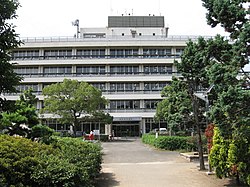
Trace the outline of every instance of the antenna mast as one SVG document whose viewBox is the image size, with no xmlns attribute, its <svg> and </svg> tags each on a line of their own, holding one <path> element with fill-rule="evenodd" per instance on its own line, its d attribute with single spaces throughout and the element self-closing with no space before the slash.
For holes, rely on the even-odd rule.
<svg viewBox="0 0 250 187">
<path fill-rule="evenodd" d="M 76 38 L 79 38 L 79 32 L 80 34 L 79 27 L 79 19 L 76 19 L 73 23 L 72 21 L 72 25 L 77 27 Z"/>
</svg>

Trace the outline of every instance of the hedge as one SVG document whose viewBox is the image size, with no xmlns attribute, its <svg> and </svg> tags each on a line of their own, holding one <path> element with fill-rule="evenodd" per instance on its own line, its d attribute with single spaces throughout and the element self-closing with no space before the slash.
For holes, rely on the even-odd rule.
<svg viewBox="0 0 250 187">
<path fill-rule="evenodd" d="M 155 137 L 155 135 L 145 134 L 142 137 L 142 142 L 146 144 L 148 144 L 160 149 L 167 150 L 172 150 L 170 151 L 178 150 L 193 151 L 197 151 L 197 139 L 196 137 L 186 136 L 188 137 L 176 136 L 158 136 L 158 138 Z M 204 150 L 206 150 L 206 146 L 205 137 L 203 137 L 204 146 Z"/>
<path fill-rule="evenodd" d="M 97 144 L 85 142 L 72 138 L 66 138 L 54 137 L 51 145 L 47 145 L 35 142 L 25 138 L 8 136 L 9 135 L 0 135 L 0 186 L 9 186 L 18 187 L 25 186 L 30 187 L 34 186 L 41 187 L 57 187 L 61 186 L 70 187 L 89 187 L 93 186 L 95 177 L 99 174 L 101 167 L 101 147 Z"/>
</svg>

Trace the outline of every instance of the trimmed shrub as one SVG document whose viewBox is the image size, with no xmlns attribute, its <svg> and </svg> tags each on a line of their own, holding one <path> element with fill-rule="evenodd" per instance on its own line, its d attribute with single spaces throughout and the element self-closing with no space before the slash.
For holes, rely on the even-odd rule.
<svg viewBox="0 0 250 187">
<path fill-rule="evenodd" d="M 169 150 L 173 151 L 176 150 L 195 151 L 197 151 L 197 137 L 185 136 L 158 136 L 158 138 L 155 138 L 155 135 L 145 134 L 142 137 L 142 142 L 146 144 L 148 144 L 160 149 Z M 204 148 L 206 147 L 205 144 L 206 146 L 205 138 L 203 138 L 204 144 Z"/>
<path fill-rule="evenodd" d="M 160 149 L 171 150 L 171 151 L 176 150 L 183 150 L 187 148 L 187 137 L 170 136 L 159 136 L 154 143 L 154 145 L 155 147 Z"/>
<path fill-rule="evenodd" d="M 31 174 L 35 172 L 36 168 L 41 162 L 37 156 L 40 154 L 51 154 L 56 152 L 51 146 L 39 144 L 31 141 L 31 140 L 24 138 L 5 135 L 1 135 L 0 138 L 0 177 L 3 186 L 12 186 L 10 185 L 19 186 L 34 186 L 35 184 L 31 178 Z"/>
<path fill-rule="evenodd" d="M 46 125 L 39 124 L 34 126 L 33 126 L 31 130 L 30 137 L 33 141 L 36 137 L 37 138 L 44 143 L 48 144 L 50 140 L 50 138 L 54 133 L 55 131 Z"/>
<path fill-rule="evenodd" d="M 0 186 L 26 186 L 49 187 L 59 187 L 63 186 L 68 187 L 89 187 L 93 186 L 95 177 L 99 174 L 101 167 L 101 150 L 100 145 L 92 143 L 84 142 L 78 139 L 72 138 L 68 138 L 52 137 L 52 144 L 48 145 L 35 142 L 25 138 L 8 136 L 9 135 L 0 135 Z"/>
<path fill-rule="evenodd" d="M 98 144 L 88 142 L 84 142 L 80 139 L 74 138 L 65 137 L 65 138 L 54 137 L 54 147 L 59 148 L 63 153 L 65 159 L 69 160 L 69 162 L 74 164 L 79 167 L 83 167 L 87 168 L 87 172 L 91 179 L 94 179 L 99 173 L 101 169 L 102 156 L 101 151 L 101 146 Z"/>
</svg>

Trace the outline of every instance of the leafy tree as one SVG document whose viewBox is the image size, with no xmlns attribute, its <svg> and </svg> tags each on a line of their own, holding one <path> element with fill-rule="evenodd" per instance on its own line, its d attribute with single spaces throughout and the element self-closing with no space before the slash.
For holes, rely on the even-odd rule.
<svg viewBox="0 0 250 187">
<path fill-rule="evenodd" d="M 9 23 L 9 20 L 13 19 L 17 17 L 16 12 L 16 11 L 19 6 L 19 5 L 18 1 L 14 0 L 3 0 L 0 4 L 0 15 L 1 13 L 0 20 L 0 94 L 3 93 L 15 92 L 16 90 L 14 86 L 18 85 L 21 79 L 13 70 L 13 65 L 9 63 L 10 59 L 10 51 L 19 46 L 21 42 L 18 38 L 18 34 L 16 34 L 14 28 L 13 24 Z M 0 99 L 0 113 L 3 109 L 7 109 L 5 107 L 7 101 L 1 98 Z"/>
<path fill-rule="evenodd" d="M 221 1 L 215 0 L 202 0 L 203 2 L 203 6 L 209 11 L 206 15 L 207 21 L 207 23 L 213 27 L 217 26 L 220 23 L 222 27 L 224 27 L 226 31 L 231 33 L 231 37 L 234 38 L 238 37 L 243 30 L 249 23 L 249 17 L 250 12 L 248 8 L 246 3 L 250 1 L 246 0 L 219 0 Z"/>
<path fill-rule="evenodd" d="M 100 115 L 102 112 L 103 114 L 101 106 L 105 106 L 107 104 L 107 100 L 103 97 L 100 90 L 85 82 L 79 82 L 76 80 L 63 79 L 65 80 L 61 83 L 59 83 L 48 86 L 43 89 L 43 94 L 46 96 L 44 101 L 45 106 L 43 112 L 50 112 L 56 114 L 60 116 L 59 120 L 64 123 L 71 124 L 73 128 L 74 134 L 76 133 L 75 128 L 79 124 L 79 120 L 87 116 L 95 116 Z"/>
<path fill-rule="evenodd" d="M 164 119 L 168 123 L 168 127 L 170 127 L 170 131 L 186 130 L 186 126 L 190 123 L 192 124 L 193 120 L 191 113 L 192 109 L 191 105 L 191 101 L 187 91 L 188 89 L 186 82 L 182 80 L 178 79 L 174 77 L 171 82 L 171 85 L 166 85 L 161 93 L 161 95 L 164 99 L 160 102 L 157 104 L 157 108 L 155 117 L 157 120 Z"/>
<path fill-rule="evenodd" d="M 218 138 L 214 137 L 214 146 L 211 151 L 215 153 L 211 155 L 211 161 L 216 170 L 216 174 L 220 177 L 235 176 L 238 182 L 242 181 L 250 185 L 249 151 L 250 147 L 249 140 L 250 135 L 249 126 L 250 122 L 249 109 L 250 92 L 247 86 L 249 86 L 250 80 L 249 76 L 243 69 L 245 65 L 249 63 L 250 49 L 250 23 L 249 19 L 250 13 L 249 5 L 247 0 L 240 0 L 236 1 L 224 0 L 219 1 L 215 0 L 203 0 L 203 6 L 208 9 L 207 18 L 208 24 L 214 27 L 219 24 L 229 33 L 232 40 L 230 50 L 224 52 L 229 58 L 222 63 L 213 64 L 208 70 L 208 72 L 210 83 L 216 85 L 214 86 L 215 94 L 213 94 L 213 104 L 210 111 L 211 120 L 215 123 L 219 135 Z M 237 76 L 240 70 L 244 75 L 241 80 Z M 217 56 L 223 56 L 220 52 Z M 219 139 L 222 141 L 217 141 Z"/>
<path fill-rule="evenodd" d="M 17 100 L 13 112 L 4 112 L 2 115 L 3 117 L 1 121 L 1 128 L 7 130 L 6 134 L 7 133 L 11 135 L 16 134 L 18 134 L 22 136 L 27 136 L 30 132 L 30 128 L 39 123 L 38 117 L 35 106 L 34 105 L 37 99 L 35 97 L 32 93 L 32 89 L 24 92 L 24 94 L 20 95 L 20 100 Z"/>
<path fill-rule="evenodd" d="M 211 156 L 211 161 L 214 162 L 213 166 L 216 170 L 216 174 L 220 177 L 235 176 L 239 184 L 241 181 L 245 183 L 250 184 L 250 164 L 249 160 L 250 154 L 249 150 L 250 146 L 250 110 L 249 106 L 250 96 L 250 91 L 243 89 L 241 83 L 237 86 L 230 86 L 219 94 L 219 98 L 215 101 L 213 107 L 212 105 L 210 113 L 211 118 L 215 123 L 217 127 L 221 137 L 225 141 L 214 142 L 215 147 L 211 149 L 219 150 L 219 154 L 215 154 Z M 223 148 L 223 150 L 227 150 L 226 154 L 222 154 L 221 148 Z M 220 162 L 217 162 L 218 158 L 219 156 Z M 228 142 L 228 144 L 224 144 L 224 142 Z"/>
<path fill-rule="evenodd" d="M 49 143 L 51 138 L 55 131 L 46 125 L 45 125 L 40 124 L 36 125 L 31 128 L 31 132 L 29 136 L 32 140 L 36 140 L 34 139 L 38 138 L 38 140 L 42 142 L 47 144 Z"/>
<path fill-rule="evenodd" d="M 250 23 L 249 19 L 250 15 L 249 2 L 248 0 L 239 0 L 235 1 L 227 0 L 203 0 L 203 6 L 209 11 L 206 15 L 207 19 L 207 23 L 213 27 L 217 26 L 219 24 L 226 29 L 225 31 L 229 32 L 231 38 L 234 42 L 232 46 L 234 47 L 234 61 L 236 66 L 241 68 L 244 73 L 243 67 L 249 63 L 250 49 Z M 248 80 L 249 82 L 249 75 Z"/>
<path fill-rule="evenodd" d="M 209 64 L 209 60 L 206 49 L 207 49 L 207 41 L 203 38 L 201 36 L 195 44 L 192 40 L 188 42 L 183 54 L 180 62 L 176 61 L 175 64 L 177 66 L 177 70 L 181 73 L 187 84 L 188 94 L 191 100 L 194 120 L 194 125 L 196 129 L 198 137 L 198 148 L 200 164 L 200 169 L 203 170 L 205 169 L 203 154 L 202 141 L 201 132 L 204 127 L 201 122 L 205 121 L 203 116 L 204 110 L 204 102 L 202 101 L 193 94 L 202 88 L 208 88 L 208 80 L 206 74 L 206 68 Z"/>
</svg>

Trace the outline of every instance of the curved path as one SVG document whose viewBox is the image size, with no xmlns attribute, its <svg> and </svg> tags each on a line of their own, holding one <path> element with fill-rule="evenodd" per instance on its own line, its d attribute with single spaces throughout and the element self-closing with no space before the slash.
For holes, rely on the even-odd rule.
<svg viewBox="0 0 250 187">
<path fill-rule="evenodd" d="M 233 186 L 228 179 L 218 179 L 214 176 L 209 176 L 204 172 L 198 171 L 198 163 L 191 163 L 180 157 L 178 152 L 162 151 L 156 150 L 148 146 L 141 143 L 140 139 L 131 139 L 129 140 L 124 140 L 102 143 L 104 157 L 103 155 L 104 161 L 102 165 L 102 173 L 98 181 L 97 187 L 117 187 L 115 186 L 124 187 L 210 187 Z"/>
</svg>

